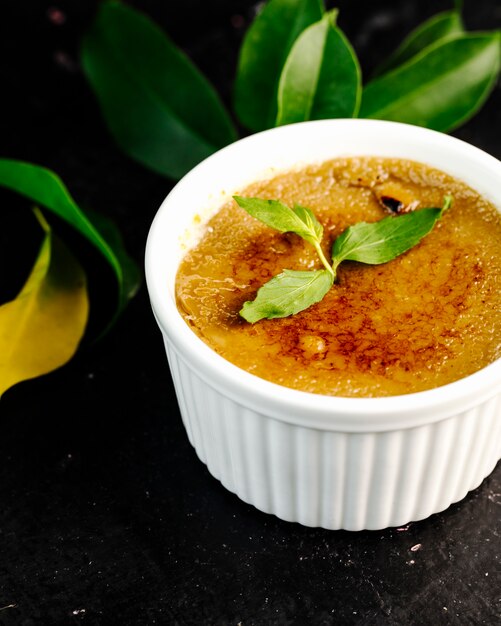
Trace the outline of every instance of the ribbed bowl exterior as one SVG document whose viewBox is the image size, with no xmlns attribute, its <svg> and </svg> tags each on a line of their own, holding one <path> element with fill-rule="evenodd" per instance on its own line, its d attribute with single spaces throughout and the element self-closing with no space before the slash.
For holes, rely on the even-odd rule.
<svg viewBox="0 0 501 626">
<path fill-rule="evenodd" d="M 184 424 L 190 441 L 212 475 L 244 501 L 267 513 L 271 513 L 284 520 L 332 530 L 373 530 L 396 526 L 423 519 L 460 500 L 492 471 L 501 455 L 500 395 L 495 396 L 474 408 L 431 424 L 391 431 L 358 433 L 329 431 L 294 425 L 265 415 L 234 401 L 205 382 L 175 351 L 164 336 L 168 359 Z"/>
<path fill-rule="evenodd" d="M 204 222 L 225 202 L 251 182 L 272 176 L 275 172 L 337 157 L 366 155 L 417 160 L 465 181 L 501 210 L 501 161 L 455 138 L 415 126 L 375 120 L 323 120 L 285 126 L 249 136 L 215 153 L 188 173 L 165 198 L 151 226 L 146 249 L 146 278 L 153 311 L 162 332 L 182 415 L 190 441 L 212 474 L 243 500 L 282 519 L 330 529 L 380 529 L 422 519 L 461 499 L 490 473 L 501 455 L 501 359 L 461 380 L 422 392 L 387 398 L 334 398 L 284 388 L 240 370 L 210 349 L 187 325 L 176 307 L 175 277 L 181 258 L 202 233 Z"/>
</svg>

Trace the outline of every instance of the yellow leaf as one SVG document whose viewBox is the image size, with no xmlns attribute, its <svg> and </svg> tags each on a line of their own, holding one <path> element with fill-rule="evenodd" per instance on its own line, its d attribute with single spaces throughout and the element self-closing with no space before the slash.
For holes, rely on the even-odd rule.
<svg viewBox="0 0 501 626">
<path fill-rule="evenodd" d="M 73 356 L 83 335 L 88 318 L 89 304 L 84 271 L 63 243 L 53 233 L 41 213 L 35 209 L 36 215 L 45 233 L 44 239 L 28 280 L 16 298 L 0 307 L 0 396 L 9 388 L 19 382 L 45 374 L 61 366 Z"/>
</svg>

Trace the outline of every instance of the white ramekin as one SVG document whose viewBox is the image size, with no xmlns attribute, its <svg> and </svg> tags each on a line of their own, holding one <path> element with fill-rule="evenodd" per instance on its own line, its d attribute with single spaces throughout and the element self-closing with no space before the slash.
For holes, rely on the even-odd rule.
<svg viewBox="0 0 501 626">
<path fill-rule="evenodd" d="M 286 126 L 257 134 L 228 146 L 199 164 L 177 184 L 161 206 L 151 227 L 146 250 L 146 278 L 153 311 L 162 332 L 182 417 L 191 443 L 214 477 L 245 501 L 284 520 L 331 529 L 379 529 L 420 520 L 460 500 L 492 471 L 501 455 L 501 359 L 463 380 L 431 390 L 407 395 L 376 399 L 329 397 L 292 390 L 263 380 L 234 366 L 215 353 L 190 330 L 176 308 L 174 288 L 177 267 L 186 250 L 200 234 L 200 226 L 232 194 L 252 182 L 282 170 L 341 156 L 366 155 L 414 159 L 442 170 L 466 182 L 501 208 L 501 163 L 480 150 L 454 138 L 430 130 L 389 122 L 361 120 L 327 120 Z"/>
</svg>

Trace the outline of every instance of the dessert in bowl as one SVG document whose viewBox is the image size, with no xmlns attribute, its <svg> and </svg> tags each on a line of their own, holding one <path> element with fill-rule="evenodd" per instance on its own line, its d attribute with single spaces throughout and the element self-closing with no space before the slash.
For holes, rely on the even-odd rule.
<svg viewBox="0 0 501 626">
<path fill-rule="evenodd" d="M 501 363 L 498 359 L 455 381 L 408 394 L 396 385 L 388 396 L 349 397 L 344 387 L 338 396 L 299 390 L 258 377 L 223 358 L 187 325 L 176 289 L 176 276 L 188 252 L 200 241 L 210 219 L 230 198 L 260 181 L 274 180 L 284 172 L 312 167 L 336 159 L 386 159 L 415 161 L 461 181 L 494 206 L 501 207 L 501 164 L 489 155 L 456 139 L 429 130 L 388 122 L 360 120 L 328 120 L 287 126 L 251 136 L 225 148 L 196 167 L 169 194 L 154 220 L 147 243 L 146 274 L 153 311 L 162 332 L 182 415 L 191 442 L 216 479 L 247 502 L 282 519 L 332 529 L 377 529 L 422 519 L 461 499 L 491 472 L 501 453 L 500 393 Z M 305 348 L 315 350 L 319 344 L 307 337 L 304 341 Z M 385 379 L 380 362 L 375 375 Z M 343 370 L 343 363 L 335 362 L 338 372 Z M 499 309 L 491 312 L 499 320 Z"/>
</svg>

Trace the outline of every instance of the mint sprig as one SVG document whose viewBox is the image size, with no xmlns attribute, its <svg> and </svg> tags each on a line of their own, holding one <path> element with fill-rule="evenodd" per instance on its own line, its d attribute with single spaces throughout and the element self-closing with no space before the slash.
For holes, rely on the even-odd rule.
<svg viewBox="0 0 501 626">
<path fill-rule="evenodd" d="M 237 203 L 252 216 L 280 232 L 293 232 L 311 244 L 316 250 L 320 260 L 325 269 L 308 271 L 285 270 L 263 285 L 258 291 L 255 299 L 244 303 L 239 313 L 247 322 L 254 323 L 262 319 L 281 318 L 295 314 L 322 300 L 336 280 L 337 268 L 342 261 L 349 260 L 369 264 L 381 264 L 391 261 L 413 247 L 431 231 L 444 212 L 450 208 L 453 199 L 447 195 L 441 208 L 425 208 L 398 216 L 390 216 L 374 223 L 361 222 L 349 227 L 334 241 L 331 252 L 332 266 L 327 260 L 321 247 L 323 228 L 310 209 L 297 205 L 292 209 L 279 201 L 233 196 Z"/>
</svg>

